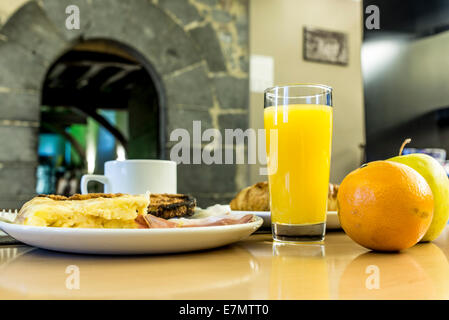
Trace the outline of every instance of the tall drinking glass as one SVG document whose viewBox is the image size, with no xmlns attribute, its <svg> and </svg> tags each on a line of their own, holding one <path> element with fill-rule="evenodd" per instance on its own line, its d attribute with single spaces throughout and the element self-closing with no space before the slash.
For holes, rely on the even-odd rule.
<svg viewBox="0 0 449 320">
<path fill-rule="evenodd" d="M 320 241 L 324 240 L 329 180 L 333 112 L 332 105 L 332 88 L 324 85 L 310 84 L 294 84 L 296 85 L 278 86 L 265 90 L 264 109 L 264 123 L 266 134 L 267 165 L 268 171 L 273 239 L 283 241 Z"/>
</svg>

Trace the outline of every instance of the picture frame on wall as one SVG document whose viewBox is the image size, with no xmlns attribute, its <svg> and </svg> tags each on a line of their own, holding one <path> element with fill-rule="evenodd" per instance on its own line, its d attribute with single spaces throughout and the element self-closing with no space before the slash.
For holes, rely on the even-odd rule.
<svg viewBox="0 0 449 320">
<path fill-rule="evenodd" d="M 307 61 L 331 64 L 346 66 L 349 62 L 348 45 L 348 38 L 346 33 L 334 31 L 330 31 L 306 26 L 303 29 L 303 59 Z"/>
</svg>

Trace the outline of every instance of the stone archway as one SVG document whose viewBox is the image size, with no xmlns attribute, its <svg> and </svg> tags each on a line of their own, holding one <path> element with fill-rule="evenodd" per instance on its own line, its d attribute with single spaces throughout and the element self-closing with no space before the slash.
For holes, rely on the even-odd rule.
<svg viewBox="0 0 449 320">
<path fill-rule="evenodd" d="M 228 128 L 247 126 L 248 73 L 247 66 L 237 70 L 230 68 L 223 54 L 220 42 L 213 28 L 187 0 L 177 2 L 182 8 L 174 7 L 167 1 L 151 2 L 147 0 L 121 1 L 117 0 L 41 0 L 27 2 L 12 15 L 0 31 L 0 146 L 0 207 L 17 208 L 34 194 L 37 159 L 37 133 L 39 126 L 39 112 L 41 87 L 48 68 L 64 52 L 79 40 L 108 39 L 122 43 L 141 54 L 142 60 L 149 63 L 148 67 L 161 94 L 164 111 L 161 121 L 165 121 L 163 136 L 167 137 L 174 128 L 185 128 L 192 131 L 192 120 L 201 120 L 204 127 Z M 204 200 L 204 205 L 230 197 L 245 179 L 236 175 L 246 176 L 245 172 L 233 165 L 221 166 L 190 165 L 180 166 L 178 182 L 180 192 L 189 192 Z M 80 30 L 67 30 L 65 26 L 65 7 L 74 3 L 80 8 L 81 26 Z M 210 190 L 216 184 L 217 178 L 222 180 L 215 193 Z M 170 144 L 166 139 L 166 149 L 170 149 Z M 201 174 L 201 184 L 195 184 Z"/>
</svg>

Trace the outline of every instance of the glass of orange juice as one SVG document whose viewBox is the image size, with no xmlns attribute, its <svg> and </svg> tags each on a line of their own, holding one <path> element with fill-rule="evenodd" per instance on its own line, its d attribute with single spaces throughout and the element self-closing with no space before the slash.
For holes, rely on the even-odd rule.
<svg viewBox="0 0 449 320">
<path fill-rule="evenodd" d="M 264 101 L 264 123 L 266 134 L 267 166 L 268 171 L 273 239 L 281 241 L 320 241 L 324 240 L 327 205 L 327 201 L 329 180 L 333 114 L 332 103 L 332 88 L 324 85 L 310 84 L 294 84 L 296 85 L 278 86 L 265 90 Z"/>
</svg>

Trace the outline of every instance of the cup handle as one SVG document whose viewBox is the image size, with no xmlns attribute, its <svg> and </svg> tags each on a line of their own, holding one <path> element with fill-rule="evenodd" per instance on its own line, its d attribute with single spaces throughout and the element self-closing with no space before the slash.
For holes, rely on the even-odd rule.
<svg viewBox="0 0 449 320">
<path fill-rule="evenodd" d="M 106 176 L 102 175 L 83 175 L 81 179 L 81 193 L 84 194 L 88 194 L 88 183 L 91 181 L 96 181 L 101 183 L 105 185 L 105 187 L 106 189 L 106 186 L 110 186 L 110 182 L 108 178 Z"/>
</svg>

